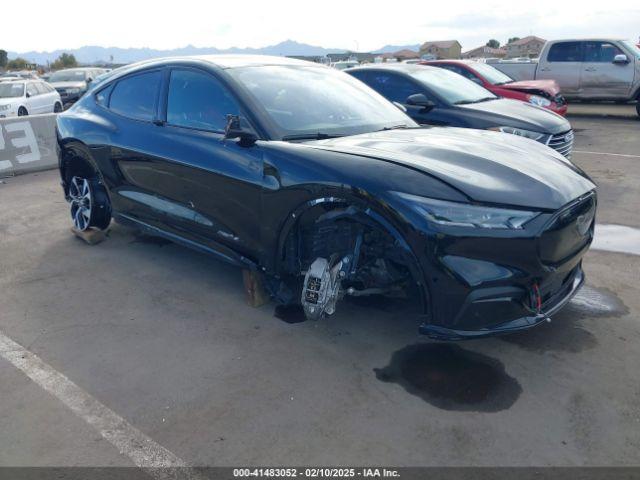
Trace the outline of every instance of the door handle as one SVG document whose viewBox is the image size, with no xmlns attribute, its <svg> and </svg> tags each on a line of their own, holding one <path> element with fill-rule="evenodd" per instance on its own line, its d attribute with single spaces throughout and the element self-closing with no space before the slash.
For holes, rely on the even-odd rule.
<svg viewBox="0 0 640 480">
<path fill-rule="evenodd" d="M 589 67 L 585 68 L 585 71 L 593 72 L 598 70 L 594 67 Z"/>
<path fill-rule="evenodd" d="M 549 71 L 552 70 L 548 67 L 545 67 L 540 69 L 542 70 L 540 71 L 546 71 L 544 72 Z"/>
</svg>

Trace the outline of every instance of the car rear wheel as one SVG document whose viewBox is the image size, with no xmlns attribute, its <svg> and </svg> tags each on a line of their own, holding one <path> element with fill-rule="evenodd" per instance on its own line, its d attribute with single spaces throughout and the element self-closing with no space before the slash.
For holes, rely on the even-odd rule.
<svg viewBox="0 0 640 480">
<path fill-rule="evenodd" d="M 75 228 L 80 231 L 84 231 L 92 227 L 103 229 L 107 228 L 111 219 L 109 199 L 104 188 L 94 179 L 88 178 L 81 176 L 73 176 L 70 181 L 69 188 L 70 213 Z"/>
<path fill-rule="evenodd" d="M 639 98 L 636 104 L 636 110 L 639 117 L 640 115 L 640 98 Z"/>
<path fill-rule="evenodd" d="M 56 113 L 61 113 L 63 108 L 61 103 L 57 102 L 56 102 L 54 106 L 53 112 Z"/>
<path fill-rule="evenodd" d="M 28 112 L 25 107 L 20 107 L 18 111 L 18 116 L 27 116 L 28 114 Z"/>
</svg>

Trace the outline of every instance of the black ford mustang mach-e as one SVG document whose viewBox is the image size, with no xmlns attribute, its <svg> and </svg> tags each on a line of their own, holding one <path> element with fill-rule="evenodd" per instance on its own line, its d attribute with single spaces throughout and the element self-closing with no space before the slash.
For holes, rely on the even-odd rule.
<svg viewBox="0 0 640 480">
<path fill-rule="evenodd" d="M 351 76 L 319 65 L 280 58 L 243 56 L 208 56 L 149 61 L 118 70 L 57 119 L 62 184 L 76 229 L 106 228 L 112 218 L 259 272 L 278 302 L 300 303 L 311 320 L 335 313 L 337 302 L 346 295 L 406 295 L 421 308 L 421 332 L 437 338 L 458 339 L 509 332 L 534 326 L 562 307 L 585 281 L 580 263 L 592 239 L 596 205 L 595 186 L 585 174 L 558 153 L 534 141 L 503 133 L 450 128 L 421 128 L 395 106 Z"/>
</svg>

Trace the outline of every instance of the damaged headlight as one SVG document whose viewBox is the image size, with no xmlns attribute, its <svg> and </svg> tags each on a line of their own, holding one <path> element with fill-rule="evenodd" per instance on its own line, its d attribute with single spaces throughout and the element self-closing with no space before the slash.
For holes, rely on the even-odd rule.
<svg viewBox="0 0 640 480">
<path fill-rule="evenodd" d="M 413 208 L 433 223 L 450 226 L 483 228 L 490 229 L 522 229 L 527 222 L 538 216 L 539 212 L 511 209 L 498 208 L 444 201 L 402 193 L 394 192 L 397 196 L 410 203 Z"/>
<path fill-rule="evenodd" d="M 551 101 L 541 96 L 535 95 L 529 95 L 528 98 L 528 102 L 534 105 L 541 107 L 548 107 L 551 105 Z"/>
</svg>

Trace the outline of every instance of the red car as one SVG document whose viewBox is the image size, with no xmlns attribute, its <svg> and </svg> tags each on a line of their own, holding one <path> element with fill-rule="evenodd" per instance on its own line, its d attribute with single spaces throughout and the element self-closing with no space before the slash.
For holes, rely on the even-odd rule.
<svg viewBox="0 0 640 480">
<path fill-rule="evenodd" d="M 567 102 L 561 94 L 558 83 L 554 80 L 542 80 L 516 81 L 501 71 L 488 64 L 469 60 L 440 60 L 436 61 L 422 61 L 421 64 L 444 68 L 464 76 L 499 96 L 524 101 L 548 109 L 564 117 L 567 111 Z"/>
</svg>

